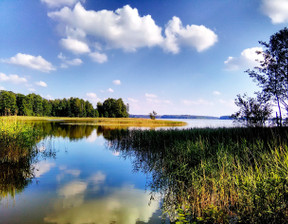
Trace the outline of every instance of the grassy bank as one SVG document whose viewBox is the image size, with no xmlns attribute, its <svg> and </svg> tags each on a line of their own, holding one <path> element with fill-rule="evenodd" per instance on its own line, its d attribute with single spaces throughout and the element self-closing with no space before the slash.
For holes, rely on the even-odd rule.
<svg viewBox="0 0 288 224">
<path fill-rule="evenodd" d="M 12 118 L 19 120 L 17 121 L 57 121 L 76 124 L 80 124 L 97 125 L 105 126 L 124 127 L 148 127 L 155 128 L 153 127 L 178 126 L 183 126 L 187 124 L 184 122 L 175 121 L 163 120 L 156 120 L 137 118 L 91 118 L 59 117 L 42 117 L 20 116 L 16 116 Z M 9 117 L 2 117 L 2 119 L 9 119 Z"/>
<path fill-rule="evenodd" d="M 114 140 L 111 141 L 113 150 L 118 150 L 122 156 L 134 158 L 134 169 L 152 173 L 152 180 L 149 186 L 153 192 L 160 192 L 164 195 L 163 210 L 176 223 L 194 222 L 199 223 L 288 223 L 288 128 L 260 128 L 254 129 L 234 128 L 232 129 L 202 129 L 180 130 L 146 131 L 114 131 Z"/>
</svg>

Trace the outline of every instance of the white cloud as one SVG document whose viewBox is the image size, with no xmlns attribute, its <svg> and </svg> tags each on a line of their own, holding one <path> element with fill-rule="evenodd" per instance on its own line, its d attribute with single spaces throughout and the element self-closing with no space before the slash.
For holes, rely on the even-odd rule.
<svg viewBox="0 0 288 224">
<path fill-rule="evenodd" d="M 181 47 L 193 47 L 199 52 L 206 50 L 217 42 L 218 37 L 214 32 L 203 25 L 191 25 L 183 26 L 181 20 L 177 17 L 173 17 L 168 23 L 165 30 L 165 38 L 162 34 L 162 28 L 156 24 L 151 15 L 140 16 L 137 8 L 132 8 L 128 5 L 122 7 L 114 11 L 106 10 L 95 11 L 93 10 L 86 10 L 81 3 L 77 3 L 73 9 L 65 7 L 58 11 L 49 12 L 48 16 L 58 22 L 64 27 L 67 38 L 61 40 L 62 45 L 73 52 L 79 52 L 86 53 L 90 51 L 88 45 L 96 50 L 109 49 L 122 49 L 125 51 L 135 51 L 140 48 L 145 47 L 161 47 L 168 52 L 178 53 Z M 99 61 L 99 52 L 95 55 L 97 63 Z M 105 60 L 99 63 L 107 62 L 107 57 Z M 82 43 L 77 43 L 78 40 Z"/>
<path fill-rule="evenodd" d="M 61 53 L 58 56 L 58 57 L 63 63 L 61 65 L 62 68 L 67 68 L 69 65 L 74 66 L 78 66 L 82 64 L 83 62 L 82 60 L 78 58 L 72 59 L 71 60 L 66 57 Z"/>
<path fill-rule="evenodd" d="M 157 95 L 149 93 L 145 93 L 145 97 L 148 98 L 157 98 Z"/>
<path fill-rule="evenodd" d="M 86 95 L 88 99 L 91 103 L 96 105 L 97 103 L 97 102 L 101 101 L 100 97 L 99 99 L 96 93 L 90 92 L 88 93 L 86 93 Z"/>
<path fill-rule="evenodd" d="M 148 223 L 152 216 L 159 208 L 159 201 L 150 201 L 150 194 L 142 190 L 132 187 L 114 188 L 109 188 L 105 187 L 105 194 L 101 197 L 89 197 L 88 192 L 94 190 L 92 189 L 84 190 L 84 186 L 80 185 L 81 194 L 77 196 L 78 195 L 62 198 L 60 197 L 56 200 L 52 210 L 48 213 L 44 219 L 45 222 L 52 223 L 71 223 L 75 224 L 86 223 L 99 223 L 104 224 L 117 223 L 134 224 L 138 222 Z M 80 198 L 82 192 L 90 200 L 84 200 L 84 198 Z M 75 191 L 79 186 L 74 184 Z M 74 200 L 67 203 L 69 198 Z M 68 192 L 72 190 L 67 187 Z M 79 200 L 78 204 L 75 200 Z"/>
<path fill-rule="evenodd" d="M 54 96 L 53 98 L 52 96 L 48 94 L 45 96 L 41 96 L 44 98 L 50 100 L 54 100 Z"/>
<path fill-rule="evenodd" d="M 111 93 L 115 92 L 114 91 L 112 88 L 108 88 L 107 91 Z"/>
<path fill-rule="evenodd" d="M 106 175 L 104 174 L 100 171 L 97 172 L 97 173 L 92 176 L 89 180 L 92 182 L 94 183 L 92 184 L 99 184 L 104 182 L 106 178 Z"/>
<path fill-rule="evenodd" d="M 138 102 L 138 100 L 133 98 L 127 98 L 129 102 L 136 103 Z"/>
<path fill-rule="evenodd" d="M 19 53 L 9 59 L 0 60 L 5 63 L 13 64 L 22 66 L 37 70 L 44 72 L 49 72 L 55 70 L 56 70 L 52 65 L 51 63 L 47 61 L 41 56 L 34 56 L 26 54 Z"/>
<path fill-rule="evenodd" d="M 35 84 L 42 87 L 47 87 L 48 85 L 43 81 L 38 81 L 40 82 L 36 82 Z"/>
<path fill-rule="evenodd" d="M 70 51 L 75 54 L 82 54 L 91 52 L 89 47 L 85 42 L 77 40 L 78 39 L 73 39 L 69 37 L 65 39 L 61 39 L 60 43 L 63 47 L 69 51 Z"/>
<path fill-rule="evenodd" d="M 288 22 L 288 1 L 286 0 L 262 0 L 262 4 L 261 8 L 264 14 L 268 16 L 271 20 L 273 24 L 286 23 Z"/>
<path fill-rule="evenodd" d="M 27 81 L 27 79 L 22 77 L 19 77 L 19 76 L 15 74 L 7 75 L 3 73 L 0 73 L 0 82 L 10 82 L 14 84 L 26 83 Z"/>
<path fill-rule="evenodd" d="M 41 161 L 33 165 L 34 171 L 34 176 L 38 178 L 42 175 L 50 171 L 50 169 L 54 167 L 55 165 L 55 163 L 53 163 L 45 161 Z"/>
<path fill-rule="evenodd" d="M 69 197 L 74 196 L 78 194 L 84 193 L 86 189 L 88 184 L 86 182 L 78 181 L 73 181 L 64 186 L 60 189 L 59 190 L 59 195 L 66 197 Z"/>
<path fill-rule="evenodd" d="M 66 61 L 66 62 L 68 65 L 77 66 L 81 65 L 83 63 L 81 59 L 77 58 L 70 60 Z"/>
<path fill-rule="evenodd" d="M 28 91 L 31 92 L 35 92 L 37 91 L 33 88 L 28 88 Z"/>
<path fill-rule="evenodd" d="M 0 90 L 6 90 L 5 87 L 1 86 L 0 85 Z"/>
<path fill-rule="evenodd" d="M 216 95 L 217 96 L 222 94 L 218 91 L 213 91 L 213 95 Z"/>
<path fill-rule="evenodd" d="M 90 53 L 89 55 L 93 61 L 101 64 L 102 63 L 107 62 L 108 58 L 106 54 L 101 53 L 97 52 L 92 52 L 94 53 Z"/>
<path fill-rule="evenodd" d="M 195 48 L 199 52 L 203 51 L 214 45 L 218 40 L 217 35 L 211 30 L 202 25 L 201 26 L 195 25 L 188 25 L 184 28 L 181 21 L 178 17 L 174 16 L 168 23 L 166 27 L 165 32 L 166 38 L 163 45 L 165 50 L 169 52 L 176 53 L 180 51 L 180 46 L 186 46 Z"/>
<path fill-rule="evenodd" d="M 235 70 L 252 68 L 260 64 L 258 62 L 263 60 L 263 56 L 261 54 L 257 54 L 256 52 L 263 51 L 261 47 L 254 47 L 252 48 L 248 48 L 242 51 L 240 56 L 238 57 L 228 57 L 228 58 L 225 62 L 224 61 L 226 70 L 232 71 Z"/>
<path fill-rule="evenodd" d="M 53 8 L 59 7 L 67 5 L 68 6 L 72 6 L 76 4 L 79 0 L 41 0 L 41 2 L 46 4 L 48 7 Z"/>
<path fill-rule="evenodd" d="M 113 84 L 116 85 L 121 85 L 121 81 L 119 80 L 113 80 Z"/>
<path fill-rule="evenodd" d="M 96 93 L 90 92 L 91 93 L 86 93 L 86 96 L 90 98 L 97 98 L 97 97 Z"/>
<path fill-rule="evenodd" d="M 94 37 L 98 40 L 102 40 L 108 47 L 115 48 L 120 48 L 129 51 L 134 51 L 138 48 L 147 46 L 151 47 L 159 44 L 163 41 L 163 37 L 161 35 L 161 28 L 157 26 L 151 16 L 149 15 L 141 17 L 136 8 L 133 9 L 128 5 L 118 9 L 115 12 L 107 10 L 96 11 L 86 10 L 79 2 L 72 10 L 66 7 L 59 11 L 52 12 L 48 13 L 48 16 L 70 27 L 77 28 L 84 31 L 85 33 Z"/>
</svg>

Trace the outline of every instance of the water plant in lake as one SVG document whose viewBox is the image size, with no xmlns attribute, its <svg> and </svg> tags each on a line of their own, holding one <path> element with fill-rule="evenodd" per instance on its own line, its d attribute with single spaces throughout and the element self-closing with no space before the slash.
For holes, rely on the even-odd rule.
<svg viewBox="0 0 288 224">
<path fill-rule="evenodd" d="M 122 156 L 134 159 L 134 170 L 143 172 L 152 173 L 152 180 L 150 186 L 153 193 L 161 192 L 164 198 L 163 205 L 163 211 L 169 216 L 171 221 L 178 223 L 192 222 L 201 223 L 288 223 L 288 144 L 288 128 L 233 128 L 231 129 L 202 129 L 180 130 L 144 131 L 136 130 L 123 130 L 113 131 L 110 136 L 110 144 L 113 150 L 118 150 Z"/>
<path fill-rule="evenodd" d="M 0 120 L 0 187 L 0 199 L 10 196 L 14 197 L 16 193 L 21 192 L 31 181 L 33 177 L 33 168 L 31 165 L 35 156 L 38 152 L 33 147 L 39 140 L 41 135 L 39 130 L 35 129 L 30 125 L 17 122 L 17 119 L 7 117 L 3 118 L 3 116 Z"/>
<path fill-rule="evenodd" d="M 34 129 L 31 125 L 26 124 L 18 122 L 17 119 L 8 117 L 1 117 L 0 120 L 0 157 L 2 162 L 6 161 L 17 160 L 18 157 L 24 156 L 39 139 L 41 134 L 40 134 L 39 130 Z M 8 150 L 11 153 L 7 153 Z"/>
</svg>

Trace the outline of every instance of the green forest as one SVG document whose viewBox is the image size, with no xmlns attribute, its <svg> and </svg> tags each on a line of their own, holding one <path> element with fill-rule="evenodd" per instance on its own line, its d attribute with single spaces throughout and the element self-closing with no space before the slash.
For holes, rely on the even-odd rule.
<svg viewBox="0 0 288 224">
<path fill-rule="evenodd" d="M 68 99 L 61 99 L 49 100 L 42 97 L 34 93 L 26 95 L 12 92 L 13 91 L 8 91 L 0 90 L 0 115 L 3 116 L 17 115 L 18 116 L 41 116 L 64 117 L 128 117 L 128 110 L 129 106 L 124 104 L 123 100 L 121 98 L 117 99 L 110 98 L 106 99 L 103 103 L 99 102 L 98 103 L 96 108 L 87 100 L 71 97 Z"/>
</svg>

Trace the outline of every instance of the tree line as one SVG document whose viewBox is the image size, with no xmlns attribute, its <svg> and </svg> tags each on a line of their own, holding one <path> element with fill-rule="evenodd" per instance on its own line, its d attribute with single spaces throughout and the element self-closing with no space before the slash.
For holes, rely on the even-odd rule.
<svg viewBox="0 0 288 224">
<path fill-rule="evenodd" d="M 271 36 L 269 42 L 258 41 L 264 47 L 263 51 L 256 52 L 264 58 L 259 62 L 259 66 L 248 70 L 246 72 L 260 88 L 261 90 L 255 93 L 256 97 L 248 97 L 246 94 L 242 95 L 238 94 L 235 102 L 239 109 L 239 111 L 232 115 L 232 116 L 240 121 L 245 122 L 247 126 L 264 126 L 269 118 L 270 120 L 273 110 L 273 105 L 277 112 L 274 118 L 272 119 L 277 126 L 287 125 L 288 121 L 287 117 L 288 111 L 288 30 L 286 27 Z"/>
<path fill-rule="evenodd" d="M 13 91 L 8 91 L 0 90 L 0 115 L 3 116 L 17 115 L 20 116 L 41 116 L 64 117 L 128 117 L 129 104 L 125 105 L 121 98 L 117 99 L 110 98 L 106 99 L 103 103 L 99 102 L 98 103 L 96 108 L 87 100 L 72 97 L 68 99 L 61 99 L 49 100 L 42 97 L 34 93 L 26 95 L 12 92 Z"/>
</svg>

